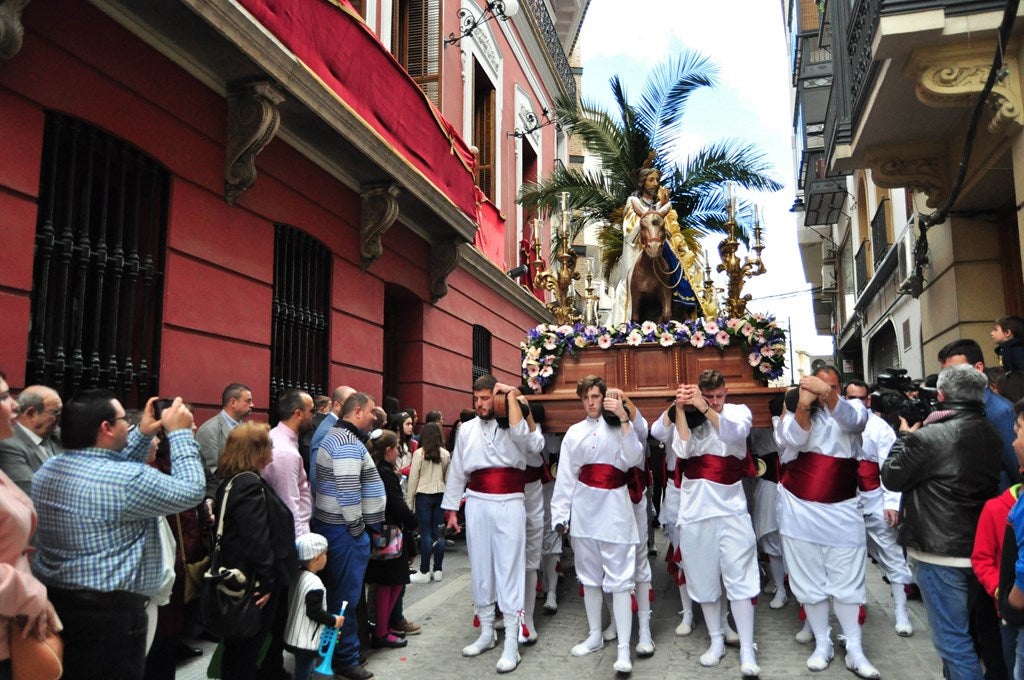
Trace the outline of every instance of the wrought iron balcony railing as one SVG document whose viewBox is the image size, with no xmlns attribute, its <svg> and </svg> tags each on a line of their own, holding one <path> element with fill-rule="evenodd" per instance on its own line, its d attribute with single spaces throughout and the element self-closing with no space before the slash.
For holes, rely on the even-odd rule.
<svg viewBox="0 0 1024 680">
<path fill-rule="evenodd" d="M 556 71 L 566 93 L 575 99 L 577 95 L 576 81 L 556 29 L 549 14 L 544 0 L 527 0 L 526 4 L 530 9 L 538 25 L 544 43 L 555 67 Z"/>
</svg>

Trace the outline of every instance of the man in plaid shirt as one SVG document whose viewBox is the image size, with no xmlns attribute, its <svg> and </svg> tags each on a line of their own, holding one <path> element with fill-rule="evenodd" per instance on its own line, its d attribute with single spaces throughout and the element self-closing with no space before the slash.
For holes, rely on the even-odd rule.
<svg viewBox="0 0 1024 680">
<path fill-rule="evenodd" d="M 63 622 L 65 678 L 142 678 L 145 666 L 148 602 L 175 575 L 164 570 L 159 525 L 165 516 L 196 506 L 202 501 L 205 481 L 196 443 L 192 435 L 192 415 L 178 397 L 157 420 L 154 410 L 155 398 L 148 400 L 139 427 L 130 430 L 123 406 L 108 390 L 84 390 L 64 406 L 62 436 L 66 452 L 47 460 L 33 478 L 33 499 L 38 515 L 37 551 L 33 559 L 33 572 L 47 585 L 49 596 Z M 163 427 L 171 448 L 171 474 L 165 474 L 146 464 L 152 437 Z"/>
</svg>

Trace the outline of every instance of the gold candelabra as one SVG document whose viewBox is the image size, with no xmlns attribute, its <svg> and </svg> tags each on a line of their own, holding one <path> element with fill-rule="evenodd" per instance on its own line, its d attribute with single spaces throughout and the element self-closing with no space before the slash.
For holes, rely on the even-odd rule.
<svg viewBox="0 0 1024 680">
<path fill-rule="evenodd" d="M 747 254 L 745 258 L 739 256 L 737 252 L 740 244 L 736 237 L 735 202 L 730 183 L 728 203 L 728 217 L 729 235 L 721 241 L 718 247 L 721 263 L 717 265 L 717 272 L 726 272 L 728 280 L 726 311 L 730 317 L 742 317 L 746 311 L 746 305 L 753 297 L 749 294 L 741 295 L 746 279 L 761 275 L 766 272 L 761 255 L 764 247 L 759 216 L 755 209 L 754 244 L 751 249 L 756 255 Z M 709 281 L 705 281 L 706 289 Z"/>
<path fill-rule="evenodd" d="M 543 271 L 539 270 L 543 265 L 541 254 L 541 242 L 538 231 L 534 231 L 538 235 L 534 243 L 534 262 L 536 274 L 534 280 L 535 287 L 551 291 L 556 299 L 546 304 L 546 308 L 553 313 L 557 324 L 572 324 L 582 321 L 582 317 L 570 301 L 570 291 L 573 281 L 580 279 L 580 274 L 576 271 L 577 253 L 568 248 L 567 211 L 568 192 L 561 192 L 561 219 L 559 229 L 559 252 L 555 259 L 561 264 L 556 273 L 553 265 Z"/>
</svg>

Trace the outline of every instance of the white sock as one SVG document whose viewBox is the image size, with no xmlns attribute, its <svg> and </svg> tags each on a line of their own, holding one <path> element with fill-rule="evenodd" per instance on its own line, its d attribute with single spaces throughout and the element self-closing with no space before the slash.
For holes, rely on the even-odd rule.
<svg viewBox="0 0 1024 680">
<path fill-rule="evenodd" d="M 534 636 L 536 632 L 534 624 L 534 615 L 536 603 L 536 587 L 538 580 L 538 572 L 534 569 L 527 569 L 525 577 L 525 589 L 523 622 L 527 628 L 530 636 Z M 518 634 L 522 633 L 521 628 Z"/>
<path fill-rule="evenodd" d="M 518 639 L 521 628 L 521 617 L 518 613 L 503 612 L 506 623 L 505 637 L 502 658 L 515 663 L 517 662 L 519 641 Z"/>
<path fill-rule="evenodd" d="M 861 605 L 833 602 L 833 610 L 839 622 L 846 640 L 846 655 L 857 662 L 864 658 L 862 643 L 861 626 L 858 620 Z"/>
<path fill-rule="evenodd" d="M 741 649 L 745 647 L 753 648 L 754 614 L 754 607 L 749 598 L 739 600 L 730 600 L 730 604 L 738 635 L 739 635 Z"/>
<path fill-rule="evenodd" d="M 544 593 L 556 591 L 558 577 L 557 570 L 558 555 L 554 554 L 548 554 L 541 557 L 541 568 L 543 580 L 542 582 Z"/>
<path fill-rule="evenodd" d="M 638 627 L 638 642 L 642 643 L 653 644 L 650 628 L 651 608 L 650 598 L 651 586 L 651 582 L 638 582 L 635 587 L 635 595 L 638 607 L 637 615 Z"/>
</svg>

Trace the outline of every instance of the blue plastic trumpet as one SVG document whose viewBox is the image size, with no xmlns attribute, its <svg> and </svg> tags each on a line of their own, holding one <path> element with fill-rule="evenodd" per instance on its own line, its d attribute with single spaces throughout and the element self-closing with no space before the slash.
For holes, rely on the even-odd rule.
<svg viewBox="0 0 1024 680">
<path fill-rule="evenodd" d="M 341 633 L 341 628 L 329 627 L 325 626 L 321 634 L 319 649 L 319 653 L 322 659 L 319 665 L 314 669 L 314 673 L 330 677 L 334 676 L 332 664 L 333 655 L 336 644 Z M 337 616 L 344 616 L 348 603 L 347 601 L 343 601 L 340 612 Z"/>
</svg>

